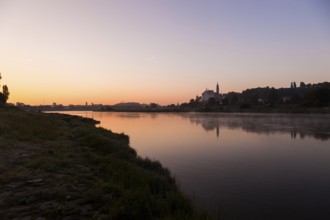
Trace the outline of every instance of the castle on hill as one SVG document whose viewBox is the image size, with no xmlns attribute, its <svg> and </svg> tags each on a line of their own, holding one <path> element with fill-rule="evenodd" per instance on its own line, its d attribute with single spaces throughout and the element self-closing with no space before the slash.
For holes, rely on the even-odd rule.
<svg viewBox="0 0 330 220">
<path fill-rule="evenodd" d="M 216 87 L 216 91 L 207 89 L 203 92 L 201 96 L 196 96 L 196 101 L 204 103 L 208 103 L 212 98 L 215 102 L 220 102 L 221 104 L 222 98 L 222 94 L 220 92 L 219 88 L 219 84 L 217 83 Z"/>
</svg>

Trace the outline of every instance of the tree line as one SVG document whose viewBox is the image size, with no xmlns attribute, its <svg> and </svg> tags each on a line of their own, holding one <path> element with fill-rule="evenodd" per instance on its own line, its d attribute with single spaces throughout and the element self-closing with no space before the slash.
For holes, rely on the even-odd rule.
<svg viewBox="0 0 330 220">
<path fill-rule="evenodd" d="M 266 104 L 271 105 L 288 104 L 286 105 L 293 104 L 298 105 L 304 107 L 325 107 L 330 105 L 330 83 L 326 82 L 313 84 L 306 84 L 303 82 L 301 82 L 299 87 L 296 86 L 296 82 L 292 82 L 290 88 L 280 88 L 278 89 L 266 87 L 264 88 L 256 88 L 244 90 L 240 95 L 239 93 L 239 99 L 242 104 L 259 105 Z M 231 98 L 230 95 L 226 98 Z"/>
<path fill-rule="evenodd" d="M 183 107 L 196 108 L 203 106 L 235 106 L 241 108 L 249 108 L 255 106 L 260 106 L 265 105 L 269 106 L 286 105 L 293 105 L 303 107 L 326 107 L 330 106 L 330 83 L 328 82 L 317 83 L 315 84 L 300 82 L 299 86 L 297 86 L 296 82 L 291 82 L 290 87 L 286 88 L 262 87 L 247 89 L 241 92 L 231 92 L 224 94 L 221 101 L 217 101 L 213 98 L 211 98 L 206 102 L 201 102 L 196 99 L 192 99 L 187 103 L 183 103 L 179 106 Z"/>
</svg>

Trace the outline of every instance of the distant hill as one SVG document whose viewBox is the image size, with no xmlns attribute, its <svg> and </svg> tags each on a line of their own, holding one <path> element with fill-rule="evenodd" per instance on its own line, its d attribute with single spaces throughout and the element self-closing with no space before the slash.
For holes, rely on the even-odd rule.
<svg viewBox="0 0 330 220">
<path fill-rule="evenodd" d="M 111 106 L 114 108 L 141 108 L 146 106 L 145 104 L 141 104 L 136 102 L 127 102 L 125 103 L 118 103 Z"/>
</svg>

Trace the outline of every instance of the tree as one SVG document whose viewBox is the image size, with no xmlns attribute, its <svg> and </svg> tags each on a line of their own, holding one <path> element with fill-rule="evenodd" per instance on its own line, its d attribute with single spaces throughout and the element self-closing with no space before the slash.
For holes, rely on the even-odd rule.
<svg viewBox="0 0 330 220">
<path fill-rule="evenodd" d="M 215 106 L 217 103 L 214 97 L 213 97 L 209 98 L 209 100 L 207 102 L 207 106 Z"/>
<path fill-rule="evenodd" d="M 306 95 L 306 101 L 305 105 L 309 106 L 310 107 L 322 107 L 329 106 L 330 104 L 330 88 L 317 88 L 309 91 Z"/>
<path fill-rule="evenodd" d="M 10 93 L 8 88 L 7 85 L 4 85 L 3 88 L 3 94 L 5 98 L 5 103 L 6 103 L 9 97 Z"/>
<path fill-rule="evenodd" d="M 291 82 L 291 84 L 290 88 L 296 88 L 296 82 Z"/>
<path fill-rule="evenodd" d="M 0 91 L 0 104 L 5 104 L 7 101 L 9 97 L 9 90 L 7 86 L 8 85 L 3 85 L 2 90 L 3 88 L 3 92 L 1 93 Z M 2 79 L 1 72 L 0 74 L 0 80 Z"/>
<path fill-rule="evenodd" d="M 231 98 L 231 104 L 237 105 L 236 104 L 238 103 L 239 99 L 238 95 L 237 94 L 233 94 Z"/>
<path fill-rule="evenodd" d="M 275 88 L 271 88 L 269 94 L 268 93 L 268 98 L 269 104 L 272 104 L 273 105 L 278 103 L 280 99 L 280 97 L 276 89 Z"/>
<path fill-rule="evenodd" d="M 0 92 L 0 106 L 6 102 L 5 96 Z"/>
<path fill-rule="evenodd" d="M 229 98 L 226 97 L 222 99 L 222 104 L 225 105 L 229 105 Z"/>
<path fill-rule="evenodd" d="M 155 103 L 150 103 L 149 106 L 151 108 L 157 108 L 159 105 Z"/>
</svg>

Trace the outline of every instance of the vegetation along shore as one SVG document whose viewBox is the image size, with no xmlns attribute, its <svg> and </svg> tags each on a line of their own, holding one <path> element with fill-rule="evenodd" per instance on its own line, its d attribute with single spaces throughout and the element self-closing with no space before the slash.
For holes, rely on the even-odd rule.
<svg viewBox="0 0 330 220">
<path fill-rule="evenodd" d="M 0 216 L 4 219 L 209 219 L 210 217 L 206 214 L 196 211 L 191 202 L 179 189 L 169 171 L 163 167 L 159 162 L 141 158 L 136 153 L 134 149 L 129 146 L 129 137 L 124 134 L 117 134 L 102 128 L 96 127 L 97 121 L 80 117 L 57 114 L 48 114 L 23 111 L 13 107 L 0 106 L 0 146 L 1 150 L 0 179 Z"/>
</svg>

